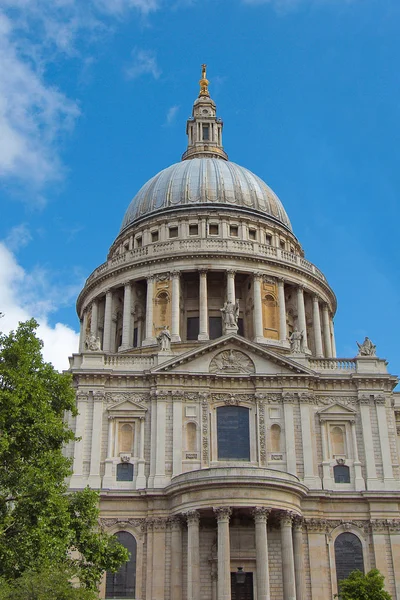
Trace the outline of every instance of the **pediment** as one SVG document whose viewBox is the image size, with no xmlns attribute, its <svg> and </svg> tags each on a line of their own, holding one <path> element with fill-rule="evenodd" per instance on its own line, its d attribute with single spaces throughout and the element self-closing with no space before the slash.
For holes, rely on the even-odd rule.
<svg viewBox="0 0 400 600">
<path fill-rule="evenodd" d="M 227 376 L 280 375 L 306 374 L 311 376 L 314 372 L 275 351 L 256 343 L 251 342 L 237 335 L 230 335 L 213 340 L 197 349 L 192 350 L 150 369 L 152 373 L 158 373 L 174 371 L 181 373 L 220 375 Z"/>
<path fill-rule="evenodd" d="M 135 413 L 139 414 L 140 413 L 144 415 L 147 409 L 142 405 L 137 402 L 127 399 L 118 402 L 108 407 L 108 412 L 115 414 L 130 413 L 130 414 Z"/>
<path fill-rule="evenodd" d="M 344 419 L 352 419 L 356 416 L 356 411 L 349 407 L 345 406 L 338 402 L 329 406 L 319 410 L 318 413 L 321 419 L 333 419 L 337 418 Z"/>
</svg>

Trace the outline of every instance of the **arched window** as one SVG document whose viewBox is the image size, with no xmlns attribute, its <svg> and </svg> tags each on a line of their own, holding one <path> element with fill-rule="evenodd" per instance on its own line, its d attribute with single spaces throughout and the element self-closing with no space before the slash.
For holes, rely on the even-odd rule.
<svg viewBox="0 0 400 600">
<path fill-rule="evenodd" d="M 188 451 L 191 452 L 196 452 L 197 448 L 197 428 L 195 423 L 191 422 L 187 424 L 186 431 L 186 446 Z"/>
<path fill-rule="evenodd" d="M 107 572 L 106 579 L 106 598 L 114 599 L 127 598 L 134 598 L 136 594 L 136 562 L 137 544 L 135 539 L 129 532 L 118 532 L 115 536 L 121 544 L 127 548 L 130 553 L 130 559 L 123 565 L 122 565 L 118 572 L 114 573 Z"/>
<path fill-rule="evenodd" d="M 345 441 L 343 428 L 338 426 L 334 426 L 331 430 L 331 435 L 332 451 L 333 455 L 345 455 Z"/>
<path fill-rule="evenodd" d="M 167 321 L 167 309 L 169 301 L 169 296 L 167 292 L 163 291 L 158 294 L 155 301 L 155 305 L 159 307 L 159 311 L 158 315 L 160 320 L 160 325 L 165 325 Z"/>
<path fill-rule="evenodd" d="M 344 465 L 335 465 L 333 468 L 334 475 L 334 479 L 335 483 L 350 483 L 350 470 L 348 466 Z"/>
<path fill-rule="evenodd" d="M 117 478 L 116 476 L 117 481 L 133 481 L 134 472 L 134 468 L 133 464 L 129 463 L 121 463 L 117 464 Z"/>
<path fill-rule="evenodd" d="M 131 453 L 133 449 L 133 428 L 131 424 L 125 423 L 126 424 L 121 424 L 119 434 L 119 452 Z"/>
<path fill-rule="evenodd" d="M 281 448 L 281 429 L 279 425 L 277 424 L 273 424 L 270 429 L 271 435 L 271 452 L 280 452 Z"/>
<path fill-rule="evenodd" d="M 237 460 L 250 461 L 250 456 L 249 416 L 249 409 L 237 406 L 226 406 L 217 408 L 217 427 L 218 449 L 218 460 Z"/>
<path fill-rule="evenodd" d="M 358 570 L 364 573 L 364 566 L 362 546 L 360 539 L 353 533 L 346 532 L 341 534 L 336 538 L 334 546 L 335 550 L 336 575 L 338 583 L 349 575 L 353 570 Z"/>
</svg>

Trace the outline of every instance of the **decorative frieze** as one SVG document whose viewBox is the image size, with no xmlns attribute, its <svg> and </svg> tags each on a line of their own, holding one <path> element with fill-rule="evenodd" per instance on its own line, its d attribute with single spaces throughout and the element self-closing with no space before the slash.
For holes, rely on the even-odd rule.
<svg viewBox="0 0 400 600">
<path fill-rule="evenodd" d="M 146 529 L 147 519 L 143 518 L 100 518 L 100 525 L 105 528 L 110 528 L 116 525 L 121 526 L 126 526 L 130 525 L 143 531 Z"/>
<path fill-rule="evenodd" d="M 251 359 L 245 354 L 239 351 L 230 349 L 231 350 L 225 350 L 219 353 L 211 360 L 209 369 L 210 373 L 217 374 L 215 373 L 228 374 L 251 374 L 255 372 L 255 366 Z"/>
<path fill-rule="evenodd" d="M 259 401 L 258 404 L 259 426 L 259 438 L 260 458 L 261 464 L 264 465 L 266 464 L 266 437 L 265 414 L 265 405 L 263 401 Z"/>
<path fill-rule="evenodd" d="M 203 397 L 202 404 L 202 422 L 201 426 L 202 434 L 202 447 L 203 463 L 207 465 L 209 462 L 209 418 L 208 414 L 209 410 L 208 399 Z"/>
<path fill-rule="evenodd" d="M 125 401 L 129 401 L 134 402 L 139 404 L 143 404 L 147 402 L 149 398 L 149 394 L 137 394 L 126 392 L 105 392 L 105 399 L 108 404 L 115 404 L 120 403 Z"/>
</svg>

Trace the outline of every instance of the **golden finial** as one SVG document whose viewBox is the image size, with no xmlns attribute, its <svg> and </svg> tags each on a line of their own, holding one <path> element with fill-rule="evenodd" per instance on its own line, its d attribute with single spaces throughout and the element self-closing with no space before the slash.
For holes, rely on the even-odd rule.
<svg viewBox="0 0 400 600">
<path fill-rule="evenodd" d="M 210 95 L 208 89 L 209 82 L 206 77 L 206 69 L 207 65 L 203 63 L 202 68 L 202 77 L 199 82 L 200 88 L 200 90 L 199 97 L 204 96 L 209 96 Z"/>
</svg>

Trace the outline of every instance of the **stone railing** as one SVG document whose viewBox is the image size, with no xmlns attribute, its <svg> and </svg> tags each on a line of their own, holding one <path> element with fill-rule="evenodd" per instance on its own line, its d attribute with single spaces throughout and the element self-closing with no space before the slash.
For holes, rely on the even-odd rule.
<svg viewBox="0 0 400 600">
<path fill-rule="evenodd" d="M 230 253 L 238 253 L 255 257 L 260 256 L 269 257 L 279 262 L 290 265 L 295 265 L 313 275 L 325 283 L 326 279 L 321 271 L 310 262 L 300 256 L 272 246 L 258 243 L 259 242 L 214 238 L 201 239 L 197 238 L 192 239 L 186 238 L 154 243 L 144 247 L 129 250 L 123 254 L 114 257 L 94 270 L 87 280 L 87 284 L 91 282 L 98 277 L 119 266 L 133 264 L 147 258 L 153 258 L 178 255 L 194 252 L 199 254 L 211 252 Z"/>
<path fill-rule="evenodd" d="M 309 359 L 309 367 L 316 371 L 356 371 L 356 359 L 354 358 L 347 359 L 335 358 L 327 359 L 329 358 L 322 358 L 318 359 Z"/>
<path fill-rule="evenodd" d="M 138 369 L 141 370 L 149 369 L 155 365 L 154 357 L 146 355 L 122 355 L 115 354 L 111 355 L 104 355 L 104 363 L 105 367 L 117 368 L 121 368 L 129 370 L 130 368 L 134 370 Z"/>
</svg>

